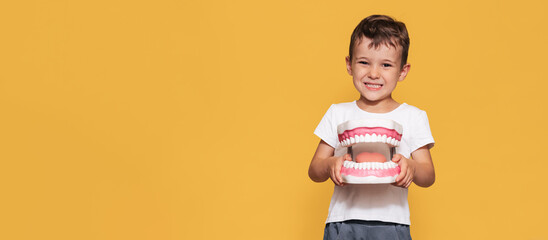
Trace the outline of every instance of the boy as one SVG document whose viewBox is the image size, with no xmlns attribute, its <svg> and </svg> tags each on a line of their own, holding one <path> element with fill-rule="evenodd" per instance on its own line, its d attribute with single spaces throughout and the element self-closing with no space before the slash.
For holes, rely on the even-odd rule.
<svg viewBox="0 0 548 240">
<path fill-rule="evenodd" d="M 392 93 L 399 81 L 403 81 L 409 72 L 410 66 L 407 62 L 409 39 L 405 24 L 383 15 L 372 15 L 362 20 L 354 30 L 350 43 L 349 54 L 346 58 L 347 71 L 352 76 L 354 84 L 361 96 L 356 101 L 331 105 L 314 132 L 321 139 L 309 167 L 309 177 L 316 182 L 323 182 L 330 178 L 336 184 L 329 208 L 324 235 L 324 239 L 411 239 L 409 228 L 410 223 L 409 210 L 407 199 L 408 188 L 412 182 L 421 187 L 430 187 L 435 181 L 434 169 L 429 149 L 435 144 L 430 131 L 428 119 L 425 112 L 406 103 L 400 104 L 392 98 Z M 403 138 L 392 160 L 400 166 L 401 172 L 393 184 L 345 184 L 342 180 L 340 173 L 343 161 L 352 159 L 344 147 L 339 146 L 337 134 L 337 125 L 345 121 L 365 118 L 390 119 L 403 125 Z"/>
</svg>

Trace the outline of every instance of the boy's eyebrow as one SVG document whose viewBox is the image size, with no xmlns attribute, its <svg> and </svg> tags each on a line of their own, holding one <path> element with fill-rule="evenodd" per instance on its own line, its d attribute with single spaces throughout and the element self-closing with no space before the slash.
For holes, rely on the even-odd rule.
<svg viewBox="0 0 548 240">
<path fill-rule="evenodd" d="M 386 59 L 381 59 L 381 61 L 386 61 L 391 63 L 394 64 L 397 62 L 390 59 L 384 58 Z M 368 60 L 368 58 L 363 56 L 359 56 L 361 57 L 356 57 L 356 61 L 357 60 L 363 59 Z"/>
<path fill-rule="evenodd" d="M 356 57 L 356 60 L 365 60 L 369 61 L 370 60 L 366 57 L 362 56 L 363 57 Z"/>
</svg>

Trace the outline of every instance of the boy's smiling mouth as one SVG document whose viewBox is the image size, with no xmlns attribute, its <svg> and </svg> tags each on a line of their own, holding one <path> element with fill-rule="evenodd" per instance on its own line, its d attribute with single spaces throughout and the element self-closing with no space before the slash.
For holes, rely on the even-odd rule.
<svg viewBox="0 0 548 240">
<path fill-rule="evenodd" d="M 366 88 L 369 90 L 375 91 L 381 89 L 381 86 L 382 88 L 383 84 L 372 83 L 364 82 Z"/>
</svg>

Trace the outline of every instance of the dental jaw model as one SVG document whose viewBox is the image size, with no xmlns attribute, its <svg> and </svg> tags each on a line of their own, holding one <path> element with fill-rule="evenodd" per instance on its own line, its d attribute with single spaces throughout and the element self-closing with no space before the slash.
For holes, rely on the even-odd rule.
<svg viewBox="0 0 548 240">
<path fill-rule="evenodd" d="M 352 157 L 352 161 L 344 161 L 341 171 L 343 182 L 348 183 L 364 184 L 393 183 L 400 172 L 400 167 L 391 160 L 395 152 L 395 147 L 399 146 L 402 135 L 402 129 L 401 125 L 391 120 L 383 119 L 362 119 L 348 121 L 338 125 L 337 129 L 339 142 L 342 147 L 347 147 L 348 152 Z"/>
</svg>

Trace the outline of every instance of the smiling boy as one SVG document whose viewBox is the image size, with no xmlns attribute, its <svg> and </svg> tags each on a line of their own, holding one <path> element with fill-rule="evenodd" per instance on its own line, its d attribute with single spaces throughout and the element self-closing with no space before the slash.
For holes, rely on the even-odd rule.
<svg viewBox="0 0 548 240">
<path fill-rule="evenodd" d="M 360 96 L 356 101 L 331 105 L 315 130 L 315 134 L 321 138 L 309 168 L 309 177 L 316 182 L 323 182 L 330 178 L 336 185 L 331 201 L 323 239 L 355 239 L 359 238 L 376 239 L 411 239 L 409 228 L 410 223 L 409 208 L 407 200 L 408 188 L 413 182 L 420 187 L 429 187 L 434 183 L 435 177 L 430 151 L 434 144 L 427 116 L 424 111 L 405 103 L 400 104 L 391 96 L 398 83 L 403 81 L 409 72 L 410 66 L 407 62 L 409 39 L 405 24 L 383 15 L 372 15 L 361 21 L 352 34 L 346 65 L 348 73 L 352 76 L 354 85 Z M 347 120 L 365 119 L 363 118 L 388 119 L 398 122 L 403 128 L 403 138 L 392 160 L 400 166 L 401 171 L 394 184 L 345 184 L 342 180 L 340 173 L 343 161 L 352 159 L 345 148 L 338 144 L 336 127 Z"/>
</svg>

